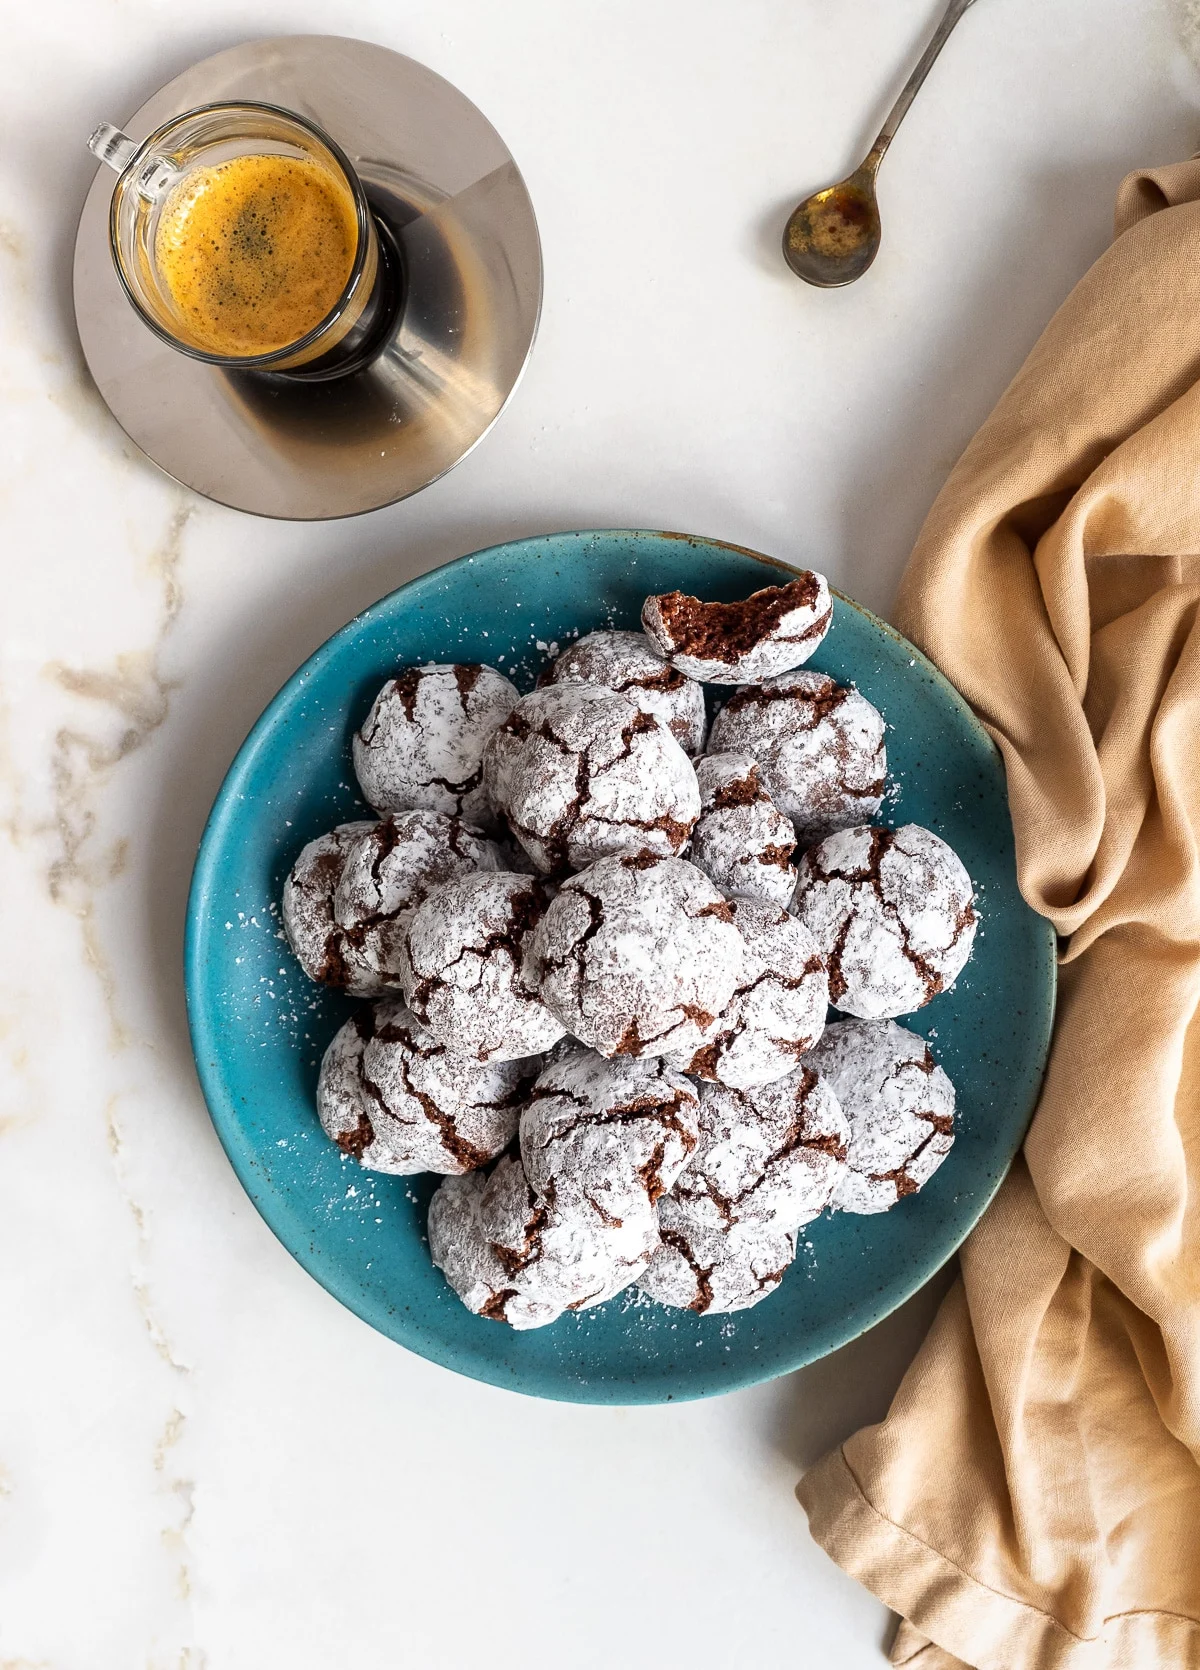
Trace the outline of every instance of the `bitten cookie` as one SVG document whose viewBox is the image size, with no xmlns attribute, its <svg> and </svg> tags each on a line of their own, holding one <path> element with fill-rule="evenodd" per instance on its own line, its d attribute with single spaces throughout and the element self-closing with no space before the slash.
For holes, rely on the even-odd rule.
<svg viewBox="0 0 1200 1670">
<path fill-rule="evenodd" d="M 688 840 L 701 808 L 692 764 L 663 720 L 641 710 L 629 696 L 585 684 L 563 684 L 540 689 L 525 697 L 490 738 L 484 756 L 485 783 L 493 802 L 541 872 L 552 873 L 568 865 L 577 869 L 609 854 L 647 852 L 666 856 L 678 852 Z"/>
<path fill-rule="evenodd" d="M 661 659 L 643 632 L 604 630 L 582 636 L 556 659 L 540 678 L 541 685 L 580 683 L 601 686 L 628 695 L 641 710 L 663 719 L 687 754 L 698 755 L 703 748 L 707 727 L 704 693 L 701 686 Z"/>
<path fill-rule="evenodd" d="M 700 1314 L 734 1312 L 755 1306 L 777 1288 L 796 1254 L 795 1233 L 742 1223 L 722 1230 L 697 1220 L 685 1205 L 668 1195 L 659 1205 L 659 1243 L 637 1285 L 643 1293 L 664 1306 L 691 1310 Z"/>
<path fill-rule="evenodd" d="M 739 689 L 715 718 L 710 739 L 711 751 L 732 750 L 757 760 L 766 787 L 775 803 L 792 819 L 802 844 L 810 844 L 835 830 L 867 821 L 879 811 L 886 785 L 886 757 L 883 716 L 854 688 L 841 686 L 826 675 L 810 671 L 793 671 L 754 687 Z"/>
<path fill-rule="evenodd" d="M 743 969 L 733 996 L 717 1021 L 711 1037 L 696 1052 L 672 1055 L 671 1064 L 685 1073 L 742 1090 L 784 1078 L 823 1033 L 828 1002 L 828 980 L 823 957 L 807 927 L 784 910 L 758 900 L 735 898 L 729 900 L 734 922 L 742 936 L 744 950 Z"/>
<path fill-rule="evenodd" d="M 954 983 L 970 955 L 977 924 L 971 880 L 954 851 L 931 831 L 911 823 L 898 829 L 865 827 L 839 831 L 808 851 L 803 858 L 793 910 L 809 929 L 827 959 L 831 1004 L 846 1013 L 866 1020 L 898 1016 L 917 1010 Z"/>
<path fill-rule="evenodd" d="M 352 744 L 354 767 L 365 799 L 380 813 L 419 807 L 464 817 L 468 822 L 487 827 L 493 815 L 482 785 L 481 756 L 487 739 L 520 699 L 516 688 L 493 668 L 477 665 L 432 664 L 407 668 L 382 688 Z"/>
<path fill-rule="evenodd" d="M 657 1055 L 679 1050 L 695 1051 L 707 1040 L 733 994 L 742 972 L 744 949 L 729 903 L 701 871 L 680 858 L 607 857 L 565 882 L 536 929 L 530 948 L 530 973 L 544 1001 L 571 1034 L 606 1057 Z"/>
<path fill-rule="evenodd" d="M 747 754 L 719 753 L 695 761 L 702 811 L 693 831 L 688 857 L 726 892 L 756 898 L 783 906 L 788 904 L 794 892 L 797 870 L 792 861 L 796 843 L 795 832 L 789 818 L 772 802 L 757 765 Z"/>
<path fill-rule="evenodd" d="M 520 1122 L 520 1144 L 527 1177 L 538 1194 L 564 1208 L 581 1207 L 597 1215 L 602 1224 L 617 1224 L 655 1204 L 675 1183 L 695 1149 L 698 1136 L 699 1095 L 689 1081 L 659 1058 L 607 1060 L 579 1046 L 561 1052 L 545 1066 L 534 1084 Z"/>
<path fill-rule="evenodd" d="M 349 854 L 358 840 L 375 827 L 370 822 L 345 824 L 305 845 L 284 884 L 281 903 L 282 922 L 289 945 L 309 979 L 360 997 L 376 996 L 386 989 L 377 969 L 361 954 L 352 936 L 348 938 L 334 917 L 334 896 Z"/>
<path fill-rule="evenodd" d="M 642 1273 L 658 1239 L 656 1214 L 648 1207 L 617 1225 L 603 1225 L 594 1213 L 562 1210 L 539 1199 L 529 1185 L 519 1159 L 504 1154 L 491 1172 L 451 1178 L 439 1186 L 429 1203 L 428 1234 L 431 1256 L 463 1303 L 476 1314 L 523 1329 L 547 1325 L 567 1310 L 581 1310 L 609 1299 Z"/>
<path fill-rule="evenodd" d="M 784 586 L 764 588 L 741 602 L 709 604 L 679 591 L 647 598 L 643 606 L 642 624 L 651 643 L 667 661 L 693 679 L 718 684 L 757 683 L 807 662 L 827 632 L 833 615 L 828 585 L 822 576 L 806 571 Z"/>
<path fill-rule="evenodd" d="M 549 901 L 545 884 L 533 877 L 494 871 L 465 876 L 434 889 L 410 918 L 400 960 L 402 985 L 411 1011 L 447 1046 L 482 1060 L 514 1060 L 545 1052 L 561 1039 L 565 1030 L 526 982 L 523 969 L 528 942 Z"/>
<path fill-rule="evenodd" d="M 832 1085 L 851 1125 L 846 1168 L 837 1184 L 834 1207 L 861 1215 L 882 1212 L 921 1188 L 940 1165 L 952 1146 L 955 1093 L 949 1077 L 936 1065 L 924 1040 L 892 1022 L 855 1021 L 833 1022 L 809 1058 Z"/>
<path fill-rule="evenodd" d="M 369 1169 L 404 1175 L 427 1171 L 454 1175 L 485 1165 L 513 1140 L 527 1088 L 538 1066 L 537 1062 L 483 1062 L 447 1049 L 398 1001 L 387 1000 L 359 1011 L 338 1032 L 324 1056 L 317 1089 L 317 1110 L 322 1126 L 343 1151 Z"/>
<path fill-rule="evenodd" d="M 695 1221 L 719 1230 L 746 1223 L 777 1231 L 794 1231 L 820 1214 L 833 1201 L 846 1167 L 851 1128 L 830 1082 L 806 1063 L 785 1078 L 744 1092 L 708 1083 L 701 1087 L 698 1147 L 672 1193 Z"/>
</svg>

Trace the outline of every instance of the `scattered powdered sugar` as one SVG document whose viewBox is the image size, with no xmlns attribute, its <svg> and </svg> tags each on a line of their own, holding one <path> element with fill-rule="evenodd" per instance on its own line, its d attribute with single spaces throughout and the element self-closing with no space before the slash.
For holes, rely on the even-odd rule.
<svg viewBox="0 0 1200 1670">
<path fill-rule="evenodd" d="M 824 1027 L 829 993 L 825 962 L 815 941 L 803 923 L 778 907 L 758 900 L 735 897 L 729 900 L 733 920 L 743 939 L 743 969 L 733 996 L 719 1018 L 708 1041 L 695 1052 L 671 1056 L 672 1063 L 686 1073 L 740 1089 L 768 1083 L 786 1076 L 820 1036 Z"/>
<path fill-rule="evenodd" d="M 738 985 L 743 963 L 743 947 L 729 904 L 709 879 L 684 859 L 625 856 L 605 858 L 565 882 L 535 931 L 530 951 L 530 974 L 546 1003 L 572 1035 L 605 1056 L 666 1054 L 679 1050 L 695 1051 L 707 1040 Z"/>
<path fill-rule="evenodd" d="M 529 1185 L 519 1159 L 505 1154 L 488 1176 L 481 1173 L 447 1179 L 434 1193 L 429 1208 L 428 1230 L 431 1255 L 465 1305 L 479 1315 L 524 1329 L 546 1325 L 567 1310 L 581 1310 L 611 1298 L 642 1272 L 658 1240 L 656 1214 L 648 1205 L 618 1225 L 604 1225 L 594 1213 L 564 1212 L 538 1198 Z"/>
<path fill-rule="evenodd" d="M 794 911 L 807 924 L 828 962 L 831 1004 L 847 1013 L 865 1019 L 895 1017 L 916 1010 L 953 984 L 970 955 L 977 923 L 970 878 L 954 851 L 931 831 L 911 823 L 896 830 L 868 827 L 840 831 L 808 851 L 801 864 Z"/>
<path fill-rule="evenodd" d="M 879 812 L 886 781 L 886 755 L 883 717 L 855 688 L 842 686 L 824 674 L 794 670 L 755 687 L 738 689 L 714 720 L 710 740 L 711 751 L 732 750 L 757 760 L 772 800 L 792 819 L 801 842 L 807 845 L 840 828 L 861 823 Z"/>
<path fill-rule="evenodd" d="M 703 687 L 663 660 L 643 632 L 609 630 L 589 633 L 580 638 L 546 669 L 540 681 L 543 686 L 570 683 L 598 685 L 628 695 L 643 712 L 651 713 L 666 723 L 688 755 L 697 755 L 703 750 L 707 726 Z"/>
<path fill-rule="evenodd" d="M 702 811 L 692 834 L 688 857 L 726 892 L 761 899 L 782 906 L 787 905 L 794 891 L 797 872 L 792 860 L 796 844 L 795 831 L 788 817 L 772 801 L 757 765 L 747 754 L 719 753 L 696 760 L 695 767 Z"/>
<path fill-rule="evenodd" d="M 381 689 L 360 731 L 352 738 L 354 765 L 365 799 L 381 813 L 419 807 L 457 815 L 486 828 L 493 815 L 481 782 L 481 756 L 487 739 L 520 699 L 516 686 L 491 667 L 472 664 L 431 664 L 405 669 Z"/>
<path fill-rule="evenodd" d="M 643 604 L 642 622 L 650 642 L 674 666 L 695 680 L 720 684 L 756 683 L 800 665 L 811 656 L 829 629 L 833 607 L 825 577 L 803 570 L 796 579 L 781 587 L 767 587 L 735 603 L 707 603 L 679 591 L 650 597 Z"/>
<path fill-rule="evenodd" d="M 484 781 L 492 801 L 540 870 L 549 874 L 568 866 L 579 868 L 609 854 L 646 852 L 671 855 L 685 846 L 700 811 L 699 794 L 690 761 L 663 720 L 641 710 L 631 697 L 588 684 L 551 685 L 524 697 L 493 735 L 484 754 Z"/>
<path fill-rule="evenodd" d="M 402 983 L 411 1011 L 446 1045 L 482 1061 L 519 1059 L 544 1052 L 561 1040 L 565 1031 L 525 979 L 523 968 L 528 942 L 549 901 L 546 885 L 533 877 L 501 872 L 463 876 L 432 891 L 409 920 L 401 960 Z"/>
<path fill-rule="evenodd" d="M 521 1150 L 527 1176 L 535 1190 L 564 1210 L 592 1212 L 603 1224 L 618 1224 L 652 1206 L 673 1186 L 697 1145 L 699 1097 L 690 1081 L 659 1058 L 608 1060 L 577 1046 L 557 1052 L 536 1080 L 520 1124 Z"/>
<path fill-rule="evenodd" d="M 809 1058 L 833 1086 L 851 1126 L 847 1167 L 835 1191 L 834 1205 L 841 1210 L 866 1214 L 884 1211 L 909 1194 L 916 1192 L 938 1168 L 952 1145 L 955 1095 L 951 1081 L 935 1063 L 924 1040 L 891 1021 L 853 1021 L 831 1023 Z"/>
<path fill-rule="evenodd" d="M 322 1126 L 343 1150 L 369 1169 L 404 1175 L 426 1171 L 453 1175 L 485 1165 L 512 1141 L 528 1085 L 541 1063 L 537 1060 L 483 1063 L 445 1047 L 398 1001 L 386 1000 L 359 1011 L 337 1034 L 326 1052 L 318 1082 L 317 1107 Z"/>
</svg>

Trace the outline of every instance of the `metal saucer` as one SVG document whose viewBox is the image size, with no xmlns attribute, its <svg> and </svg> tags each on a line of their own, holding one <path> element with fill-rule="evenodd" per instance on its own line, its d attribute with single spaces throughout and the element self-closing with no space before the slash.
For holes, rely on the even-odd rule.
<svg viewBox="0 0 1200 1670">
<path fill-rule="evenodd" d="M 119 287 L 107 241 L 113 175 L 102 167 L 88 194 L 79 224 L 74 262 L 74 301 L 82 349 L 99 391 L 127 435 L 165 472 L 209 499 L 256 514 L 304 521 L 358 514 L 402 499 L 441 477 L 471 450 L 495 421 L 518 382 L 533 344 L 541 305 L 542 265 L 536 221 L 524 181 L 501 138 L 472 103 L 442 78 L 403 55 L 369 43 L 333 36 L 293 36 L 253 41 L 218 53 L 168 83 L 122 125 L 138 141 L 173 114 L 210 102 L 244 98 L 282 105 L 314 120 L 348 152 L 379 218 L 399 249 L 405 276 L 405 304 L 379 355 L 368 368 L 327 383 L 250 373 L 228 374 L 174 351 L 143 326 Z"/>
</svg>

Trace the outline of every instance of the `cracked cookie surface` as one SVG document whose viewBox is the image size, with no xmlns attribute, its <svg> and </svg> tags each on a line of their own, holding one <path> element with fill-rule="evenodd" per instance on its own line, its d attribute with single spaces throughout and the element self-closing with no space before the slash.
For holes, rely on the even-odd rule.
<svg viewBox="0 0 1200 1670">
<path fill-rule="evenodd" d="M 317 1112 L 324 1130 L 341 1148 L 367 1168 L 406 1176 L 427 1170 L 451 1176 L 486 1165 L 513 1140 L 528 1086 L 540 1064 L 537 1060 L 484 1063 L 444 1047 L 399 1000 L 385 1000 L 357 1012 L 337 1033 L 323 1059 L 317 1090 Z"/>
<path fill-rule="evenodd" d="M 656 1055 L 682 1050 L 695 1051 L 706 1041 L 737 987 L 743 964 L 744 949 L 729 903 L 709 879 L 684 859 L 627 856 L 605 858 L 565 882 L 534 933 L 530 951 L 530 975 L 547 1005 L 573 1036 L 606 1057 Z"/>
<path fill-rule="evenodd" d="M 677 853 L 688 840 L 701 808 L 692 764 L 663 720 L 639 708 L 631 697 L 593 685 L 570 683 L 545 687 L 523 698 L 490 738 L 484 753 L 484 780 L 491 800 L 542 873 L 582 867 L 609 854 L 648 852 L 666 856 Z"/>
<path fill-rule="evenodd" d="M 798 577 L 783 586 L 765 588 L 736 603 L 707 603 L 679 591 L 646 598 L 642 612 L 642 624 L 651 643 L 668 662 L 693 679 L 716 684 L 756 683 L 801 665 L 815 651 L 831 625 L 832 605 L 825 577 L 803 570 Z"/>
<path fill-rule="evenodd" d="M 334 917 L 334 896 L 349 854 L 358 840 L 375 827 L 370 821 L 345 824 L 305 845 L 283 885 L 280 914 L 288 943 L 309 979 L 359 997 L 379 995 L 386 987 L 377 970 L 340 928 Z"/>
<path fill-rule="evenodd" d="M 778 906 L 751 899 L 734 897 L 728 902 L 744 945 L 743 969 L 733 996 L 717 1021 L 709 1040 L 694 1052 L 671 1055 L 671 1064 L 686 1074 L 740 1089 L 767 1084 L 789 1075 L 824 1030 L 828 998 L 828 979 L 824 960 L 813 937 L 803 923 Z"/>
<path fill-rule="evenodd" d="M 925 1040 L 890 1021 L 874 1022 L 857 1020 L 832 1023 L 810 1058 L 833 1086 L 851 1126 L 847 1165 L 835 1191 L 834 1206 L 860 1215 L 884 1211 L 922 1187 L 939 1167 L 953 1143 L 955 1092 L 949 1077 L 935 1064 Z"/>
<path fill-rule="evenodd" d="M 602 630 L 584 635 L 561 654 L 540 677 L 540 686 L 578 682 L 605 687 L 629 696 L 640 708 L 664 721 L 688 755 L 697 755 L 703 750 L 708 723 L 702 686 L 663 660 L 642 631 Z"/>
<path fill-rule="evenodd" d="M 890 1018 L 913 1012 L 953 984 L 970 956 L 977 925 L 971 880 L 954 851 L 933 832 L 911 823 L 900 828 L 864 827 L 840 831 L 807 851 L 802 861 L 793 911 L 810 929 L 828 964 L 831 1005 L 860 1019 Z"/>
<path fill-rule="evenodd" d="M 515 707 L 520 695 L 513 685 L 492 667 L 473 664 L 432 664 L 407 668 L 381 688 L 362 727 L 352 739 L 353 764 L 365 799 L 380 813 L 418 807 L 459 816 L 486 829 L 495 819 L 482 782 L 481 758 L 487 738 Z"/>
<path fill-rule="evenodd" d="M 747 755 L 725 752 L 696 759 L 695 766 L 702 810 L 693 832 L 688 857 L 726 892 L 786 906 L 794 893 L 797 871 L 793 859 L 797 840 L 791 820 L 773 803 L 756 762 Z"/>
<path fill-rule="evenodd" d="M 530 938 L 550 899 L 545 884 L 532 876 L 494 871 L 464 876 L 435 889 L 410 917 L 400 959 L 402 985 L 411 1011 L 446 1045 L 482 1061 L 519 1059 L 546 1052 L 564 1036 L 565 1030 L 524 977 L 524 962 Z"/>
<path fill-rule="evenodd" d="M 796 1234 L 755 1224 L 740 1224 L 721 1230 L 697 1219 L 683 1203 L 668 1195 L 659 1205 L 659 1243 L 637 1285 L 645 1295 L 667 1307 L 691 1310 L 699 1314 L 736 1312 L 758 1304 L 777 1288 L 796 1254 Z"/>
<path fill-rule="evenodd" d="M 831 1082 L 805 1062 L 784 1079 L 743 1091 L 706 1083 L 701 1088 L 698 1149 L 672 1192 L 691 1218 L 717 1231 L 751 1223 L 765 1230 L 794 1231 L 820 1214 L 832 1202 L 846 1168 L 851 1129 Z"/>
<path fill-rule="evenodd" d="M 618 1225 L 652 1207 L 673 1187 L 695 1149 L 698 1138 L 699 1097 L 694 1085 L 660 1058 L 635 1059 L 620 1057 L 609 1060 L 579 1046 L 558 1052 L 535 1081 L 519 1126 L 521 1151 L 528 1179 L 539 1194 L 551 1194 L 561 1207 L 588 1211 L 605 1224 Z"/>
<path fill-rule="evenodd" d="M 801 843 L 807 845 L 840 828 L 863 823 L 879 812 L 886 784 L 887 766 L 883 715 L 855 689 L 814 671 L 796 670 L 758 685 L 737 690 L 713 721 L 709 750 L 732 750 L 756 760 L 771 798 L 792 820 Z"/>
<path fill-rule="evenodd" d="M 657 1216 L 649 1206 L 617 1227 L 604 1226 L 594 1215 L 562 1210 L 554 1201 L 538 1196 L 530 1186 L 519 1158 L 505 1153 L 490 1172 L 450 1178 L 437 1188 L 429 1205 L 428 1233 L 431 1256 L 463 1303 L 476 1314 L 522 1329 L 545 1326 L 568 1310 L 583 1310 L 611 1298 L 642 1273 L 658 1241 Z"/>
</svg>

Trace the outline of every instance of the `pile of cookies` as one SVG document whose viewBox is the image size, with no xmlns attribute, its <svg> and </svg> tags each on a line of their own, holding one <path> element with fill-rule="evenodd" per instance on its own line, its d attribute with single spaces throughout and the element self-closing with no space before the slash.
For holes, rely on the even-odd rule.
<svg viewBox="0 0 1200 1670">
<path fill-rule="evenodd" d="M 343 825 L 304 848 L 284 886 L 283 925 L 310 978 L 368 1001 L 332 1040 L 320 1071 L 317 1112 L 328 1136 L 366 1168 L 443 1174 L 428 1211 L 430 1253 L 462 1301 L 476 1313 L 526 1329 L 602 1302 L 632 1283 L 663 1305 L 723 1313 L 756 1304 L 777 1286 L 795 1255 L 798 1231 L 824 1210 L 879 1213 L 922 1187 L 953 1143 L 954 1091 L 923 1040 L 895 1023 L 953 984 L 969 956 L 977 924 L 971 880 L 954 852 L 928 829 L 877 825 L 886 787 L 885 721 L 857 691 L 802 667 L 831 626 L 827 583 L 811 572 L 737 603 L 706 603 L 678 592 L 646 599 L 642 631 L 593 631 L 559 654 L 526 696 L 490 666 L 409 667 L 382 688 L 353 744 L 354 770 L 376 820 Z M 703 683 L 728 695 L 709 728 Z"/>
</svg>

